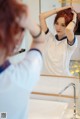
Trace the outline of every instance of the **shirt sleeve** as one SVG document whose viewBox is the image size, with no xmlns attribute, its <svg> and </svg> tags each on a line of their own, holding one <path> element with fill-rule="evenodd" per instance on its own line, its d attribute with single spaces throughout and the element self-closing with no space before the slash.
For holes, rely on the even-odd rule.
<svg viewBox="0 0 80 119">
<path fill-rule="evenodd" d="M 68 46 L 69 45 L 71 46 L 75 44 L 76 40 L 75 36 L 73 40 L 71 44 L 70 41 L 67 39 Z"/>
<path fill-rule="evenodd" d="M 76 48 L 78 44 L 78 41 L 76 37 L 75 36 L 74 41 L 72 45 L 68 44 L 68 48 L 69 46 L 72 50 L 72 48 Z"/>
<path fill-rule="evenodd" d="M 68 43 L 68 49 L 69 55 L 70 53 L 73 54 L 73 53 L 77 47 L 78 45 L 78 41 L 76 37 L 75 36 L 75 41 L 73 45 L 69 45 Z"/>
<path fill-rule="evenodd" d="M 36 84 L 39 79 L 40 79 L 40 75 L 43 63 L 42 55 L 41 54 L 38 50 L 34 49 L 32 50 L 31 50 L 28 52 L 27 53 L 25 59 L 16 65 L 15 69 L 16 71 L 15 70 L 16 78 L 16 83 L 20 86 L 25 89 L 29 92 L 31 92 L 33 88 Z"/>
<path fill-rule="evenodd" d="M 51 40 L 55 37 L 54 36 L 50 31 L 49 29 L 45 32 L 46 42 Z"/>
</svg>

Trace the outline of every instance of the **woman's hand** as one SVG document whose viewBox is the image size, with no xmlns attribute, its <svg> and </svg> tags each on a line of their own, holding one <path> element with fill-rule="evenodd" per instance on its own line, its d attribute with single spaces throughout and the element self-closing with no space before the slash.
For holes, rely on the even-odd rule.
<svg viewBox="0 0 80 119">
<path fill-rule="evenodd" d="M 72 9 L 74 7 L 70 6 L 65 6 L 61 8 L 64 10 L 70 8 Z"/>
<path fill-rule="evenodd" d="M 70 6 L 63 6 L 65 7 L 57 8 L 56 9 L 56 13 L 61 11 L 62 10 L 68 9 L 71 8 L 72 9 L 74 7 Z"/>
<path fill-rule="evenodd" d="M 28 6 L 26 8 L 26 13 L 22 15 L 22 17 L 20 21 L 20 23 L 21 27 L 27 29 L 25 28 L 29 29 L 30 29 L 30 27 L 32 22 L 32 18 L 30 10 Z"/>
</svg>

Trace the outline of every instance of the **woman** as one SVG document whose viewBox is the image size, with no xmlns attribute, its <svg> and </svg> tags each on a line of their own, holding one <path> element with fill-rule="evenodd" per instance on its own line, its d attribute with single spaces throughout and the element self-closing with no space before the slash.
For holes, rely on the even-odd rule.
<svg viewBox="0 0 80 119">
<path fill-rule="evenodd" d="M 46 35 L 46 41 L 44 51 L 44 66 L 45 64 L 42 74 L 48 73 L 46 74 L 61 75 L 66 75 L 70 76 L 71 75 L 69 71 L 69 64 L 71 57 L 77 46 L 77 40 L 75 36 L 74 35 L 74 29 L 76 26 L 77 17 L 76 13 L 72 11 L 71 7 L 67 6 L 68 7 L 57 8 L 57 9 L 46 12 L 40 14 L 40 20 L 41 26 Z M 55 35 L 52 34 L 48 28 L 46 21 L 46 17 L 47 18 L 55 14 L 57 14 L 54 20 L 54 24 L 55 28 L 57 34 Z"/>
<path fill-rule="evenodd" d="M 35 85 L 39 78 L 42 65 L 42 55 L 41 55 L 43 44 L 44 44 L 45 36 L 40 27 L 35 22 L 32 18 L 30 14 L 28 6 L 22 4 L 21 2 L 19 3 L 15 0 L 0 0 L 0 118 L 9 119 L 27 119 L 28 117 L 28 113 L 27 115 L 28 109 L 28 103 L 29 95 L 32 90 L 33 86 Z M 8 57 L 9 57 L 17 52 L 20 46 L 26 29 L 29 30 L 29 31 L 33 38 L 33 40 L 31 48 L 26 54 L 25 58 L 20 62 L 18 64 L 14 65 L 9 62 Z"/>
</svg>

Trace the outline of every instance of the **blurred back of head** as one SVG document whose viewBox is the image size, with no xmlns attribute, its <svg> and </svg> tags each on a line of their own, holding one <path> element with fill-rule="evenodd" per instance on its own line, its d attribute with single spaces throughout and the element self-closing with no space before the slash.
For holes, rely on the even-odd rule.
<svg viewBox="0 0 80 119">
<path fill-rule="evenodd" d="M 22 31 L 22 29 L 19 23 L 19 22 L 21 18 L 22 14 L 26 14 L 26 9 L 25 5 L 19 4 L 21 3 L 16 2 L 16 0 L 0 0 L 0 50 L 2 50 L 2 49 L 6 51 L 5 56 L 7 56 L 11 55 L 11 54 L 15 48 L 16 46 L 16 37 L 17 39 L 16 35 L 20 34 Z"/>
</svg>

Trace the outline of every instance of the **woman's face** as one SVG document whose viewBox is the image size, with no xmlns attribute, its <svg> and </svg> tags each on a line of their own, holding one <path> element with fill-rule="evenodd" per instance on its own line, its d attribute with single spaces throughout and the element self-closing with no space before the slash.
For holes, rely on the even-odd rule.
<svg viewBox="0 0 80 119">
<path fill-rule="evenodd" d="M 65 27 L 66 29 L 65 21 L 64 17 L 59 17 L 61 18 L 58 18 L 55 24 L 55 29 L 57 33 L 57 35 L 62 37 L 65 36 Z"/>
</svg>

